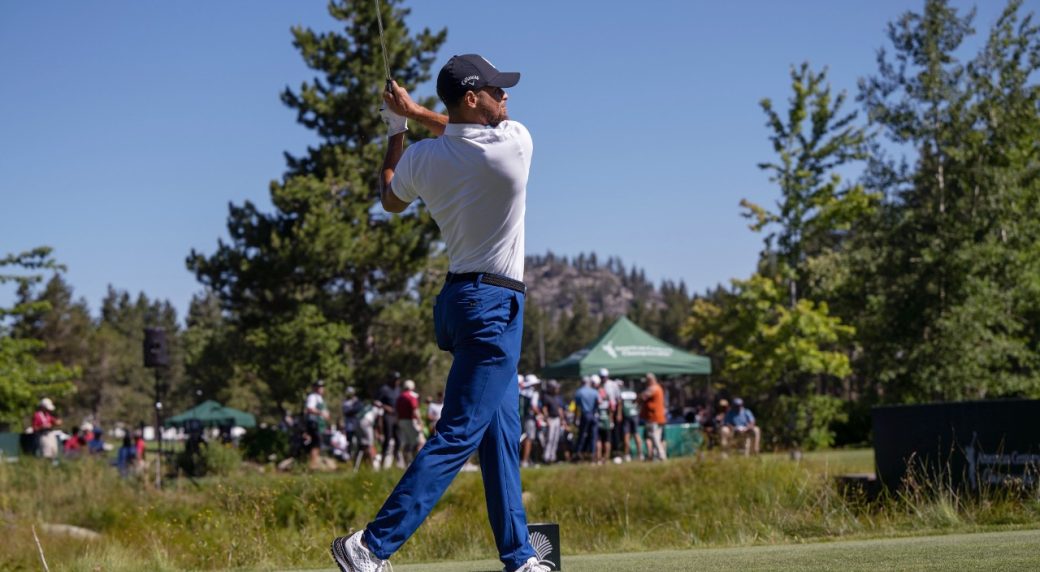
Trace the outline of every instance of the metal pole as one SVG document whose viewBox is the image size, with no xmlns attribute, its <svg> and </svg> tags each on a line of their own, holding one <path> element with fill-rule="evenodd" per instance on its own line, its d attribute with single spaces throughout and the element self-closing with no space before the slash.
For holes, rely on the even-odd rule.
<svg viewBox="0 0 1040 572">
<path fill-rule="evenodd" d="M 156 426 L 158 449 L 156 464 L 156 469 L 155 484 L 157 489 L 161 489 L 162 485 L 162 473 L 163 443 L 162 418 L 162 401 L 160 377 L 160 368 L 154 368 L 155 384 L 155 400 Z"/>
</svg>

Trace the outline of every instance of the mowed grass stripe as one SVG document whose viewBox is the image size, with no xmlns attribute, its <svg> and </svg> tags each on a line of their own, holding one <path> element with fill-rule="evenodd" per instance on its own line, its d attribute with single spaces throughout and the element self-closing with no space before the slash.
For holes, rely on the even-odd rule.
<svg viewBox="0 0 1040 572">
<path fill-rule="evenodd" d="M 711 570 L 715 572 L 761 570 L 807 571 L 812 570 L 840 570 L 844 572 L 888 570 L 1040 570 L 1040 530 L 1019 531 L 952 535 L 755 547 L 572 556 L 564 558 L 564 571 L 572 572 L 672 571 Z M 396 572 L 498 572 L 502 567 L 496 560 L 417 564 L 394 566 Z"/>
</svg>

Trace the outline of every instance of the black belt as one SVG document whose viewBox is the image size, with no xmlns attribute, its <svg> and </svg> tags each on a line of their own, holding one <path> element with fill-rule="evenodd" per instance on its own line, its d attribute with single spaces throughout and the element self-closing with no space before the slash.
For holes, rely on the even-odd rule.
<svg viewBox="0 0 1040 572">
<path fill-rule="evenodd" d="M 467 273 L 454 273 L 448 272 L 446 282 L 451 283 L 474 281 L 478 280 L 482 283 L 507 288 L 525 294 L 527 287 L 522 281 L 518 281 L 504 276 L 490 273 L 473 272 Z"/>
</svg>

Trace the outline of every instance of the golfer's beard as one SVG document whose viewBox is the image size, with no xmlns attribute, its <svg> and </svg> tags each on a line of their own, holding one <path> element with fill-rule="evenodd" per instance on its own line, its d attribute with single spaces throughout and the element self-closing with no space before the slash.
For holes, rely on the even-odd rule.
<svg viewBox="0 0 1040 572">
<path fill-rule="evenodd" d="M 490 119 L 488 123 L 489 126 L 496 127 L 503 121 L 509 120 L 508 113 L 509 112 L 503 111 L 495 117 Z"/>
<path fill-rule="evenodd" d="M 502 107 L 498 107 L 494 109 L 487 109 L 485 117 L 485 125 L 493 127 L 498 127 L 498 124 L 510 119 L 510 112 Z"/>
</svg>

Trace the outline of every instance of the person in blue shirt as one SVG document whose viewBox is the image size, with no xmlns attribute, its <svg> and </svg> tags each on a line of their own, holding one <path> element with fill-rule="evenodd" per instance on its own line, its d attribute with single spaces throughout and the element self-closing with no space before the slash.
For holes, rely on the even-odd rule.
<svg viewBox="0 0 1040 572">
<path fill-rule="evenodd" d="M 758 454 L 760 449 L 761 430 L 756 424 L 754 415 L 749 409 L 745 407 L 742 399 L 738 397 L 733 400 L 732 406 L 723 418 L 723 425 L 720 432 L 723 452 L 727 452 L 730 446 L 735 442 L 741 446 L 745 455 Z"/>
<path fill-rule="evenodd" d="M 105 454 L 105 446 L 103 436 L 104 432 L 99 426 L 94 426 L 93 437 L 88 443 L 88 450 L 90 454 Z"/>
<path fill-rule="evenodd" d="M 580 459 L 589 460 L 594 460 L 597 447 L 598 420 L 597 418 L 599 395 L 598 391 L 592 387 L 593 381 L 589 375 L 583 378 L 583 386 L 576 391 L 574 398 L 577 405 L 578 436 L 576 450 Z"/>
<path fill-rule="evenodd" d="M 114 463 L 117 468 L 119 473 L 122 478 L 129 476 L 130 472 L 133 467 L 136 456 L 136 449 L 132 444 L 130 435 L 126 434 L 123 439 L 123 443 L 117 453 L 117 457 Z"/>
</svg>

